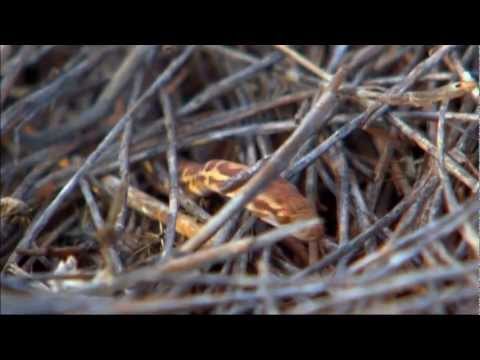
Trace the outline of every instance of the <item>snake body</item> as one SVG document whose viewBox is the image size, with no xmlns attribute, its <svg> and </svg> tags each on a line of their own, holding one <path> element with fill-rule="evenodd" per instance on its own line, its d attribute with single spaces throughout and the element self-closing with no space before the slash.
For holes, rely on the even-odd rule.
<svg viewBox="0 0 480 360">
<path fill-rule="evenodd" d="M 263 221 L 271 225 L 276 226 L 318 218 L 315 208 L 292 184 L 282 179 L 277 179 L 247 205 L 247 209 Z M 182 160 L 179 164 L 179 178 L 183 186 L 190 192 L 198 196 L 207 196 L 212 193 L 216 193 L 231 199 L 241 192 L 244 183 L 224 191 L 225 184 L 234 177 L 249 169 L 246 165 L 224 160 L 212 160 L 204 164 L 200 164 L 192 161 Z M 321 224 L 299 233 L 295 234 L 296 238 L 306 241 L 320 240 L 324 234 L 324 229 Z"/>
</svg>

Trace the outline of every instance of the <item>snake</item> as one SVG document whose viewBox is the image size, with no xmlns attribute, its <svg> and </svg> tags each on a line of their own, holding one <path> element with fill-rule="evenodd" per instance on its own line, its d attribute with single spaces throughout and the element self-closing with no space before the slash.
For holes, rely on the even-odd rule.
<svg viewBox="0 0 480 360">
<path fill-rule="evenodd" d="M 261 192 L 250 202 L 245 206 L 247 210 L 266 223 L 276 227 L 302 221 L 320 219 L 314 206 L 309 200 L 303 196 L 295 186 L 286 180 L 280 178 L 271 182 L 267 188 Z M 230 199 L 241 193 L 246 181 L 241 182 L 235 186 L 225 186 L 233 178 L 238 177 L 249 169 L 247 165 L 225 160 L 211 160 L 203 164 L 183 159 L 179 161 L 179 181 L 188 192 L 196 196 L 205 197 L 215 193 Z M 324 225 L 320 224 L 294 234 L 295 238 L 308 242 L 322 239 L 324 235 Z"/>
</svg>

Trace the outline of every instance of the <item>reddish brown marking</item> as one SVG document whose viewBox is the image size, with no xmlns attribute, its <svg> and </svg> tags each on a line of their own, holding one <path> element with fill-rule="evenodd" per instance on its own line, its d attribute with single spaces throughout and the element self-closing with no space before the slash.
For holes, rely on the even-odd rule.
<svg viewBox="0 0 480 360">
<path fill-rule="evenodd" d="M 184 161 L 186 160 L 179 162 L 179 170 L 182 172 L 187 176 L 192 176 L 200 172 L 202 172 L 201 171 L 203 167 L 199 164 L 189 161 Z"/>
<path fill-rule="evenodd" d="M 210 172 L 211 171 L 216 167 L 217 161 L 211 161 L 207 162 L 204 168 L 206 172 Z"/>
<path fill-rule="evenodd" d="M 248 168 L 247 167 L 243 168 L 244 167 L 235 166 L 231 163 L 225 162 L 223 162 L 218 165 L 218 171 L 227 176 L 232 177 L 237 175 L 243 171 L 244 171 Z"/>
<path fill-rule="evenodd" d="M 277 213 L 276 217 L 279 223 L 282 224 L 288 224 L 292 222 L 292 218 L 290 216 L 286 215 L 278 215 Z"/>
<path fill-rule="evenodd" d="M 315 211 L 312 206 L 298 191 L 294 186 L 287 182 L 283 180 L 277 180 L 270 185 L 264 193 L 264 195 L 269 197 L 275 202 L 279 204 L 283 204 L 285 210 L 292 214 L 296 214 L 295 218 L 296 217 L 304 214 L 311 218 L 315 217 Z"/>
<path fill-rule="evenodd" d="M 255 207 L 256 208 L 261 211 L 265 211 L 275 214 L 276 212 L 268 203 L 262 200 L 258 199 L 254 199 L 253 202 L 252 202 Z"/>
<path fill-rule="evenodd" d="M 200 174 L 198 175 L 197 176 L 196 181 L 203 183 L 206 183 L 206 177 L 204 175 Z"/>
</svg>

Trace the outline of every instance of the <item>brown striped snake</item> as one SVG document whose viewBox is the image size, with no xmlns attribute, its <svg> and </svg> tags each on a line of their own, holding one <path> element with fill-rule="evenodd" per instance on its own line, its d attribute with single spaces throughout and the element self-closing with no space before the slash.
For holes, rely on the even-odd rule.
<svg viewBox="0 0 480 360">
<path fill-rule="evenodd" d="M 247 204 L 246 208 L 263 221 L 271 225 L 276 226 L 319 218 L 313 205 L 290 183 L 282 179 L 278 179 L 273 182 L 251 202 Z M 230 179 L 248 170 L 248 166 L 224 160 L 212 160 L 203 165 L 198 163 L 182 160 L 179 164 L 180 181 L 188 191 L 198 196 L 206 196 L 212 193 L 219 194 L 231 199 L 241 192 L 244 183 L 234 188 L 223 190 Z M 324 234 L 324 228 L 321 224 L 294 235 L 297 239 L 306 241 L 321 240 Z"/>
</svg>

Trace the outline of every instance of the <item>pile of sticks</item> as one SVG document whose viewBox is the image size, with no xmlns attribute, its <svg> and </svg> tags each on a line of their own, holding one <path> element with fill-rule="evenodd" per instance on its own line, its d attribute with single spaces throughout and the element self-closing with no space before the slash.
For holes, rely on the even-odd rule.
<svg viewBox="0 0 480 360">
<path fill-rule="evenodd" d="M 377 45 L 373 46 L 319 45 L 1 45 L 0 196 L 0 223 L 1 313 L 139 314 L 451 314 L 478 313 L 479 221 L 479 153 L 480 95 L 478 86 L 479 46 Z M 320 218 L 271 227 L 246 209 L 248 204 L 279 178 L 289 181 L 315 208 Z M 182 159 L 203 163 L 217 158 L 246 165 L 250 169 L 229 184 L 242 183 L 242 191 L 231 199 L 217 195 L 197 197 L 183 186 L 178 164 Z M 297 232 L 317 226 L 322 223 L 326 234 L 308 243 L 294 238 Z"/>
</svg>

